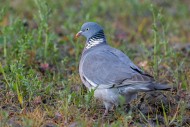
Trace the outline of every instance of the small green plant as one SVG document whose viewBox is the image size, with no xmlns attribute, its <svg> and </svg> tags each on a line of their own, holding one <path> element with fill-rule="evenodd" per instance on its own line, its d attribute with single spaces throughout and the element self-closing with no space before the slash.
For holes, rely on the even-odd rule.
<svg viewBox="0 0 190 127">
<path fill-rule="evenodd" d="M 162 107 L 163 111 L 164 121 L 166 126 L 169 126 L 169 122 L 168 118 L 166 114 L 166 110 L 164 105 L 163 104 L 162 102 Z"/>
<path fill-rule="evenodd" d="M 2 24 L 5 25 L 2 29 L 1 29 L 3 36 L 4 34 L 3 39 L 3 52 L 5 59 L 7 56 L 7 37 L 9 33 L 8 26 L 6 26 L 6 24 Z M 0 22 L 3 21 L 3 20 L 5 17 L 7 9 L 5 7 L 1 9 L 0 12 Z"/>
<path fill-rule="evenodd" d="M 22 107 L 24 106 L 24 101 L 30 102 L 36 95 L 39 95 L 38 91 L 41 89 L 42 82 L 37 78 L 39 78 L 35 70 L 30 67 L 27 67 L 27 61 L 30 59 L 27 53 L 27 51 L 31 49 L 30 45 L 33 41 L 32 42 L 33 37 L 33 34 L 27 31 L 20 20 L 16 20 L 11 24 L 13 25 L 8 26 L 9 33 L 6 37 L 10 40 L 10 39 L 15 38 L 14 43 L 12 43 L 13 47 L 9 48 L 7 51 L 7 63 L 9 64 L 2 66 L 1 64 L 0 69 L 2 74 L 6 85 L 7 90 L 12 90 L 17 96 L 19 102 Z M 19 31 L 20 35 L 15 37 L 14 35 L 16 34 L 14 31 L 15 29 Z"/>
<path fill-rule="evenodd" d="M 39 20 L 38 36 L 37 43 L 39 44 L 43 44 L 44 46 L 43 50 L 44 52 L 44 53 L 43 57 L 45 62 L 47 62 L 48 53 L 48 49 L 50 41 L 53 41 L 50 39 L 50 35 L 48 22 L 52 11 L 50 7 L 46 1 L 44 0 L 35 0 L 35 2 L 38 8 L 38 13 L 39 14 L 35 15 L 36 20 Z M 43 43 L 44 41 L 44 44 Z"/>
<path fill-rule="evenodd" d="M 0 126 L 6 126 L 6 124 L 8 120 L 9 115 L 8 112 L 1 110 L 0 111 Z"/>
<path fill-rule="evenodd" d="M 39 91 L 41 88 L 41 81 L 38 80 L 38 76 L 36 74 L 34 70 L 30 69 L 27 71 L 23 64 L 22 64 L 17 61 L 13 64 L 12 64 L 3 69 L 5 69 L 5 71 L 3 70 L 5 82 L 7 84 L 8 88 L 15 92 L 18 98 L 19 103 L 23 106 L 24 102 L 24 100 L 26 100 L 30 102 L 32 98 L 40 94 L 36 91 Z M 10 73 L 9 74 L 5 74 L 9 69 L 10 71 Z"/>
<path fill-rule="evenodd" d="M 96 87 L 95 89 L 91 89 L 90 92 L 89 90 L 85 96 L 85 102 L 87 107 L 90 107 L 88 106 L 92 105 L 92 100 L 94 96 L 94 91 L 95 93 Z"/>
<path fill-rule="evenodd" d="M 153 34 L 153 40 L 154 44 L 153 55 L 153 62 L 154 74 L 155 78 L 158 78 L 159 72 L 159 71 L 158 67 L 161 61 L 161 59 L 159 55 L 160 55 L 160 49 L 161 51 L 160 43 L 158 37 L 159 35 L 158 28 L 157 24 L 161 17 L 160 18 L 160 14 L 161 16 L 160 11 L 158 13 L 156 9 L 152 4 L 151 6 L 151 11 L 153 15 L 153 28 L 152 26 Z"/>
<path fill-rule="evenodd" d="M 7 76 L 1 63 L 0 64 L 0 74 L 1 72 L 5 81 L 6 87 L 6 89 L 8 89 L 10 85 L 8 80 L 7 77 Z"/>
</svg>

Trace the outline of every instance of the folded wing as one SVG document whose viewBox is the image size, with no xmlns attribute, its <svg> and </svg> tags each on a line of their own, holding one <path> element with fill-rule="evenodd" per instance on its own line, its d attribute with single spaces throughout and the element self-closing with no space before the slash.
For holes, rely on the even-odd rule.
<svg viewBox="0 0 190 127">
<path fill-rule="evenodd" d="M 88 53 L 84 59 L 85 59 L 83 65 L 82 64 L 83 72 L 84 76 L 88 82 L 90 82 L 94 83 L 94 86 L 96 86 L 99 88 L 103 88 L 120 87 L 128 85 L 141 84 L 147 84 L 148 82 L 152 82 L 154 79 L 150 76 L 146 74 L 131 62 L 129 58 L 122 55 L 120 55 L 115 52 L 111 50 L 103 50 L 101 51 Z"/>
</svg>

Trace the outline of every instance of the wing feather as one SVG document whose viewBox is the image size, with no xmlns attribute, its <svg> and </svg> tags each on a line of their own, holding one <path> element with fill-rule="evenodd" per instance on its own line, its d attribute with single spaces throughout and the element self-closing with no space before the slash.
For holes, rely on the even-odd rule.
<svg viewBox="0 0 190 127">
<path fill-rule="evenodd" d="M 129 85 L 132 83 L 146 83 L 152 81 L 153 78 L 146 75 L 143 75 L 143 73 L 139 68 L 135 68 L 136 66 L 132 63 L 128 57 L 124 59 L 124 55 L 120 55 L 115 53 L 116 52 L 112 52 L 105 50 L 101 50 L 103 51 L 94 52 L 90 52 L 87 54 L 86 55 L 83 61 L 84 61 L 82 67 L 84 77 L 89 80 L 95 84 L 99 86 L 99 88 L 108 88 L 120 86 Z M 122 58 L 118 57 L 121 56 Z"/>
</svg>

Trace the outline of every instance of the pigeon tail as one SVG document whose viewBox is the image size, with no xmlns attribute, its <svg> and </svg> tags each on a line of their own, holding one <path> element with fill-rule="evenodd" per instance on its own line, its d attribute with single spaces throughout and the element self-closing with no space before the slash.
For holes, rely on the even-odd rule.
<svg viewBox="0 0 190 127">
<path fill-rule="evenodd" d="M 148 86 L 149 87 L 151 88 L 152 87 L 151 91 L 152 90 L 170 90 L 172 87 L 167 84 L 163 84 L 155 83 Z"/>
<path fill-rule="evenodd" d="M 142 87 L 140 91 L 142 90 L 144 92 L 152 91 L 159 90 L 166 90 L 166 91 L 171 89 L 172 87 L 170 85 L 166 84 L 162 84 L 154 82 L 153 82 L 149 84 L 148 84 L 143 87 Z"/>
<path fill-rule="evenodd" d="M 170 90 L 171 88 L 172 87 L 166 84 L 161 84 L 155 83 L 151 82 L 153 83 L 142 84 L 138 84 L 126 86 L 123 86 L 118 88 L 120 93 L 123 94 L 133 93 L 140 92 L 146 92 L 158 90 Z"/>
</svg>

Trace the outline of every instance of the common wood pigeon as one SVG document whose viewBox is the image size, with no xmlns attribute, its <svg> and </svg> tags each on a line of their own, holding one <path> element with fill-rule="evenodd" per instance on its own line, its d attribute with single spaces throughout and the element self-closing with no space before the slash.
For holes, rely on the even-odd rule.
<svg viewBox="0 0 190 127">
<path fill-rule="evenodd" d="M 146 92 L 156 90 L 167 90 L 171 88 L 169 85 L 156 82 L 153 77 L 145 73 L 130 60 L 129 57 L 119 50 L 112 47 L 107 44 L 103 29 L 100 25 L 94 22 L 85 22 L 82 26 L 80 31 L 76 35 L 76 37 L 83 36 L 86 38 L 86 42 L 81 58 L 79 66 L 79 71 L 81 79 L 85 86 L 90 90 L 95 90 L 94 93 L 95 98 L 102 100 L 105 106 L 105 111 L 104 115 L 106 115 L 111 108 L 118 105 L 120 101 L 119 100 L 120 96 L 124 96 L 126 103 L 128 103 L 137 97 L 137 92 Z"/>
</svg>

